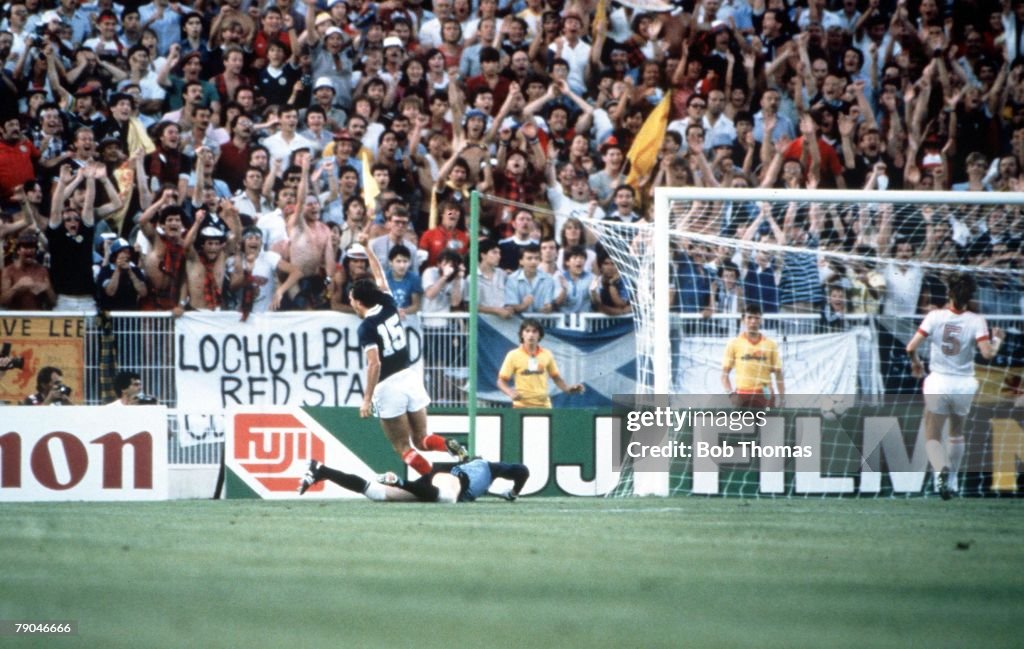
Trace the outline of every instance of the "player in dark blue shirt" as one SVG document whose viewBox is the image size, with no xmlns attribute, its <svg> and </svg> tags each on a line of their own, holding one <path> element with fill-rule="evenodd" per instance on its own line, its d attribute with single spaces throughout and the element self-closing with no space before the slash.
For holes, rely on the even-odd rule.
<svg viewBox="0 0 1024 649">
<path fill-rule="evenodd" d="M 351 307 L 363 320 L 358 329 L 358 340 L 365 357 L 367 369 L 364 385 L 364 399 L 360 409 L 360 417 L 367 418 L 375 411 L 380 420 L 384 433 L 404 462 L 423 475 L 431 474 L 432 466 L 417 450 L 447 451 L 465 460 L 466 450 L 455 440 L 427 433 L 426 407 L 430 402 L 421 377 L 411 366 L 406 333 L 380 263 L 373 251 L 366 246 L 367 235 L 359 234 L 359 244 L 365 247 L 373 280 L 361 279 L 354 284 L 349 294 Z"/>
<path fill-rule="evenodd" d="M 379 476 L 375 483 L 356 475 L 330 468 L 315 460 L 310 460 L 307 472 L 300 483 L 299 494 L 303 494 L 314 484 L 325 479 L 351 491 L 364 494 L 367 498 L 377 501 L 413 501 L 446 503 L 471 502 L 486 494 L 495 479 L 502 478 L 513 481 L 513 486 L 499 496 L 512 502 L 517 499 L 529 476 L 529 469 L 524 464 L 491 462 L 479 458 L 452 466 L 440 467 L 414 481 L 404 481 L 391 472 Z"/>
</svg>

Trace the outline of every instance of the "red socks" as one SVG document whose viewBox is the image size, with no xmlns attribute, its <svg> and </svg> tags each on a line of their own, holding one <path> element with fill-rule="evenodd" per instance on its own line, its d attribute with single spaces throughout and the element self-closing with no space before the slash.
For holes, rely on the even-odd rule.
<svg viewBox="0 0 1024 649">
<path fill-rule="evenodd" d="M 436 434 L 429 434 L 423 440 L 423 449 L 435 451 L 448 452 L 445 438 Z"/>
<path fill-rule="evenodd" d="M 426 475 L 430 473 L 432 469 L 431 463 L 413 449 L 409 448 L 402 456 L 402 461 L 422 475 Z"/>
</svg>

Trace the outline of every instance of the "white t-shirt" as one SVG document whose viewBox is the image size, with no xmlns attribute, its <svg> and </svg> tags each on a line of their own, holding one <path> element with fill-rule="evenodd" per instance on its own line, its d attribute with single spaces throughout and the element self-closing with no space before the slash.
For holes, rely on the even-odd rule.
<svg viewBox="0 0 1024 649">
<path fill-rule="evenodd" d="M 441 328 L 447 325 L 447 320 L 443 318 L 430 318 L 429 313 L 451 313 L 451 295 L 456 282 L 459 282 L 462 290 L 462 295 L 466 295 L 465 291 L 466 279 L 455 278 L 445 284 L 439 292 L 432 298 L 428 297 L 426 293 L 427 289 L 437 282 L 440 277 L 440 269 L 436 266 L 431 266 L 424 270 L 422 276 L 422 287 L 424 292 L 421 311 L 423 316 L 422 323 L 423 327 L 427 329 Z"/>
<path fill-rule="evenodd" d="M 282 255 L 272 251 L 261 251 L 254 261 L 251 271 L 254 281 L 259 288 L 253 304 L 252 313 L 264 313 L 269 311 L 273 294 L 277 287 L 276 270 Z M 230 256 L 227 263 L 227 273 L 233 273 L 238 257 Z"/>
<path fill-rule="evenodd" d="M 968 376 L 974 376 L 974 357 L 977 343 L 988 339 L 988 326 L 984 318 L 970 311 L 957 312 L 949 308 L 930 311 L 917 330 L 930 338 L 930 372 L 938 374 Z"/>
<path fill-rule="evenodd" d="M 297 133 L 290 141 L 286 141 L 281 133 L 279 132 L 265 138 L 262 143 L 268 150 L 271 160 L 280 160 L 282 170 L 287 168 L 291 153 L 302 148 L 306 148 L 313 152 L 317 151 L 317 144 Z"/>
<path fill-rule="evenodd" d="M 891 261 L 885 268 L 883 273 L 886 283 L 886 290 L 883 314 L 891 316 L 902 316 L 913 315 L 917 313 L 917 305 L 923 279 L 923 270 L 918 264 Z"/>
<path fill-rule="evenodd" d="M 547 194 L 555 219 L 554 228 L 555 238 L 558 244 L 561 245 L 561 232 L 566 221 L 571 217 L 583 219 L 588 218 L 590 209 L 589 202 L 579 202 L 568 197 L 559 186 L 547 188 Z M 597 206 L 592 217 L 596 220 L 602 220 L 605 216 L 604 210 Z"/>
<path fill-rule="evenodd" d="M 276 209 L 272 211 L 257 215 L 257 225 L 263 233 L 264 248 L 268 249 L 275 244 L 279 242 L 288 240 L 288 235 L 286 221 L 280 209 Z"/>
<path fill-rule="evenodd" d="M 591 47 L 580 39 L 574 47 L 567 42 L 563 45 L 560 55 L 568 63 L 569 69 L 568 82 L 573 91 L 581 95 L 586 94 L 585 76 L 590 57 Z M 550 51 L 554 52 L 555 56 L 559 56 L 557 44 L 553 42 L 549 47 Z"/>
</svg>

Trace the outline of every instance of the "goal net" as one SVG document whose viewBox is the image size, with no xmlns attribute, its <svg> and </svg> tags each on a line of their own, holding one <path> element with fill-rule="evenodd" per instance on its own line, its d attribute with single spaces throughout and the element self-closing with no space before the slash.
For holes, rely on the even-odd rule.
<svg viewBox="0 0 1024 649">
<path fill-rule="evenodd" d="M 785 378 L 785 408 L 775 408 L 770 424 L 716 434 L 691 423 L 661 429 L 666 449 L 690 449 L 654 466 L 627 453 L 631 431 L 620 430 L 621 478 L 612 495 L 729 494 L 735 495 L 920 494 L 932 491 L 922 429 L 921 378 L 914 375 L 905 348 L 926 313 L 947 303 L 946 280 L 956 271 L 969 273 L 977 283 L 972 309 L 1006 332 L 999 354 L 989 362 L 977 356 L 974 370 L 980 385 L 966 429 L 967 448 L 959 481 L 959 493 L 977 495 L 1017 493 L 1017 465 L 1024 456 L 1024 431 L 1018 405 L 1023 405 L 1024 345 L 1022 340 L 1024 197 L 1009 193 L 827 191 L 687 188 L 656 188 L 652 223 L 586 222 L 617 265 L 632 297 L 636 328 L 638 396 L 624 396 L 617 408 L 622 417 L 667 409 L 677 413 L 732 405 L 723 401 L 722 362 L 727 343 L 743 331 L 743 305 L 756 304 L 763 312 L 761 331 L 777 344 Z M 768 440 L 790 455 L 807 440 L 814 440 L 813 457 L 696 458 L 696 445 L 708 435 L 722 447 L 743 450 Z M 927 368 L 929 343 L 920 352 Z"/>
</svg>

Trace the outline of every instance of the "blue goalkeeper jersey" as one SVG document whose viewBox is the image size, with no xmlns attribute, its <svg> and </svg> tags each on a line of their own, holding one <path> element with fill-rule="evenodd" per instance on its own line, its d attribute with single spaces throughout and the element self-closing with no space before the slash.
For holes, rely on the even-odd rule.
<svg viewBox="0 0 1024 649">
<path fill-rule="evenodd" d="M 486 494 L 494 479 L 499 478 L 506 478 L 514 481 L 516 492 L 521 489 L 529 475 L 529 471 L 524 465 L 495 462 L 490 462 L 480 459 L 475 459 L 468 462 L 454 466 L 449 473 L 459 478 L 462 486 L 458 499 L 461 502 L 470 502 Z"/>
</svg>

